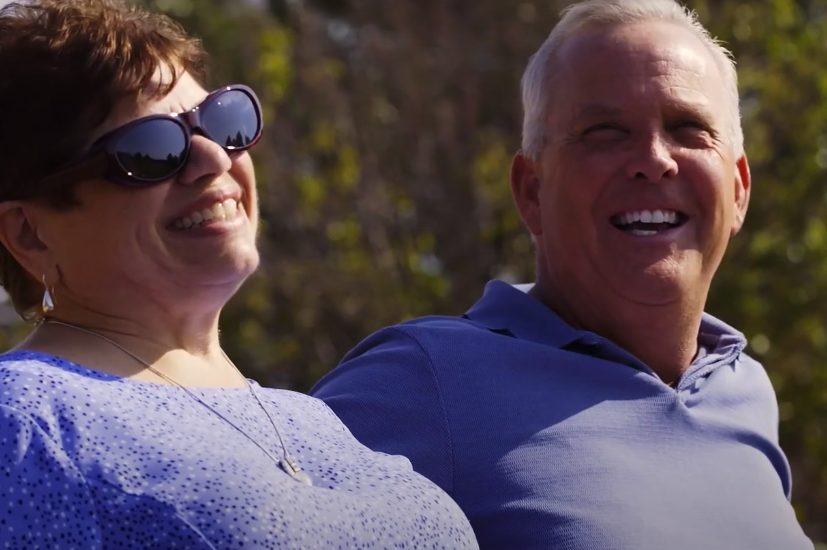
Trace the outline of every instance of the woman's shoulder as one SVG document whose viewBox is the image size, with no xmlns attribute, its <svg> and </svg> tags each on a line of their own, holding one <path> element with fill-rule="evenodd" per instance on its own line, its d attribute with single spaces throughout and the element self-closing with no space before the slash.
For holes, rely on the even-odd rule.
<svg viewBox="0 0 827 550">
<path fill-rule="evenodd" d="M 84 397 L 88 392 L 88 383 L 91 379 L 100 380 L 113 377 L 87 369 L 83 366 L 54 355 L 26 350 L 17 350 L 0 354 L 0 405 L 33 412 L 51 409 L 56 403 L 69 404 Z"/>
<path fill-rule="evenodd" d="M 255 381 L 250 381 L 252 388 L 261 398 L 266 407 L 290 427 L 302 433 L 331 443 L 336 442 L 349 444 L 355 440 L 346 426 L 324 401 L 309 395 L 290 390 L 261 387 Z"/>
<path fill-rule="evenodd" d="M 111 376 L 93 371 L 84 366 L 55 355 L 42 352 L 27 350 L 13 350 L 0 354 L 0 378 L 16 378 L 20 377 L 29 378 L 73 379 L 77 377 L 112 378 Z"/>
<path fill-rule="evenodd" d="M 325 418 L 339 423 L 338 418 L 326 404 L 319 399 L 303 393 L 292 390 L 264 387 L 252 380 L 248 380 L 252 390 L 271 406 L 278 410 L 289 411 L 305 417 L 309 416 L 317 418 Z"/>
<path fill-rule="evenodd" d="M 54 384 L 62 383 L 67 384 L 76 383 L 84 379 L 112 379 L 116 377 L 91 370 L 82 365 L 73 362 L 58 356 L 36 351 L 24 350 L 13 350 L 0 355 L 0 379 L 4 384 L 29 384 L 35 382 Z"/>
</svg>

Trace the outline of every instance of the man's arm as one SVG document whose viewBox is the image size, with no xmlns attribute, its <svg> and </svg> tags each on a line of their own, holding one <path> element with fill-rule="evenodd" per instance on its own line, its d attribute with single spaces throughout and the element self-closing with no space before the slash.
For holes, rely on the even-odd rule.
<svg viewBox="0 0 827 550">
<path fill-rule="evenodd" d="M 410 459 L 415 470 L 430 479 L 450 494 L 453 488 L 453 454 L 449 426 L 441 392 L 430 357 L 417 340 L 402 328 L 392 327 L 373 334 L 348 353 L 339 366 L 319 381 L 311 391 L 312 395 L 325 401 L 348 427 L 358 440 L 374 450 L 392 454 L 400 454 Z"/>
</svg>

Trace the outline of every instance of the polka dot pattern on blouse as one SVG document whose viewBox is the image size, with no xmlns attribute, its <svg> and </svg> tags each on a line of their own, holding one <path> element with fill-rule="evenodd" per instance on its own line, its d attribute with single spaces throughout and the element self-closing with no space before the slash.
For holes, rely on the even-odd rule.
<svg viewBox="0 0 827 550">
<path fill-rule="evenodd" d="M 189 549 L 272 548 L 477 548 L 471 528 L 455 503 L 431 482 L 413 472 L 406 458 L 376 453 L 359 444 L 322 401 L 290 391 L 257 388 L 257 393 L 277 424 L 291 454 L 312 479 L 313 487 L 296 482 L 243 434 L 178 387 L 130 380 L 97 372 L 50 355 L 23 351 L 0 355 L 0 548 L 185 548 Z M 283 452 L 266 416 L 246 388 L 204 388 L 191 391 L 262 445 L 275 458 Z"/>
</svg>

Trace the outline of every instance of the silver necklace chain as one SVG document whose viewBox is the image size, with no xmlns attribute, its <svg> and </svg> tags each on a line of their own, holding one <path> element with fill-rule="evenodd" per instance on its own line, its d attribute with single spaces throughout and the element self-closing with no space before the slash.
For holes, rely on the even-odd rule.
<svg viewBox="0 0 827 550">
<path fill-rule="evenodd" d="M 290 455 L 274 419 L 262 402 L 258 394 L 231 359 L 221 350 L 222 356 L 231 365 L 241 378 L 254 399 L 269 421 L 282 449 L 282 458 L 277 458 L 255 439 L 223 414 L 204 401 L 200 396 L 178 381 L 154 367 L 150 363 L 112 339 L 94 330 L 55 319 L 50 318 L 45 321 L 51 324 L 61 325 L 100 338 L 121 351 L 145 367 L 154 374 L 165 381 L 181 389 L 196 401 L 232 427 L 252 442 L 270 459 L 295 480 L 306 485 L 313 485 L 310 478 Z"/>
</svg>

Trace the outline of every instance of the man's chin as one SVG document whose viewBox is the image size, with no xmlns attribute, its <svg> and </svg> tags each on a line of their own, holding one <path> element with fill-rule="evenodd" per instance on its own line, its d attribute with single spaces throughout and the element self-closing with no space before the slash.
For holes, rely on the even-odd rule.
<svg viewBox="0 0 827 550">
<path fill-rule="evenodd" d="M 608 278 L 609 288 L 625 302 L 642 306 L 667 306 L 686 302 L 686 299 L 702 291 L 705 296 L 710 282 L 702 277 L 697 267 L 688 265 L 668 259 L 664 259 L 643 269 L 635 271 L 617 270 Z"/>
</svg>

